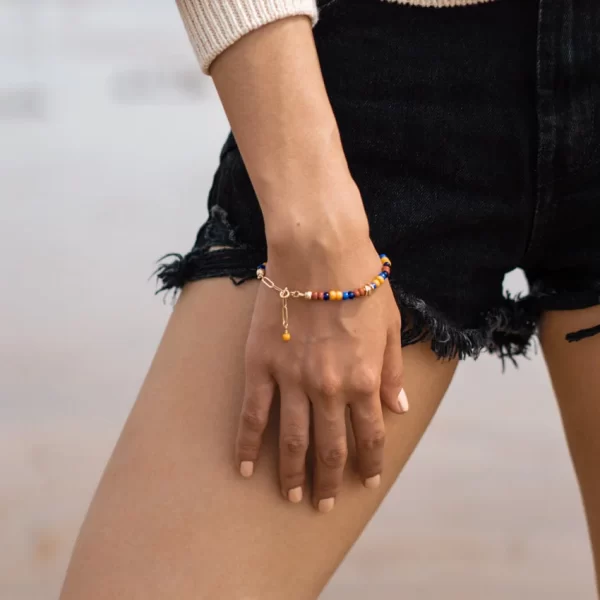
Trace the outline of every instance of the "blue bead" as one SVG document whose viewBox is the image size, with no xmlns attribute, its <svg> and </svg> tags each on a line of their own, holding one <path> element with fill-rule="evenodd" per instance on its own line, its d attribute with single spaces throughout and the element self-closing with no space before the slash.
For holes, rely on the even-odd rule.
<svg viewBox="0 0 600 600">
<path fill-rule="evenodd" d="M 377 285 L 373 283 L 374 284 L 370 284 L 372 288 L 372 289 L 376 289 L 377 287 Z"/>
<path fill-rule="evenodd" d="M 325 292 L 323 295 L 323 300 L 327 301 L 328 299 L 329 301 L 330 297 L 329 292 Z"/>
<path fill-rule="evenodd" d="M 380 275 L 382 278 L 387 279 L 388 277 L 388 273 L 386 272 L 382 272 Z"/>
<path fill-rule="evenodd" d="M 355 293 L 353 291 L 349 291 L 351 292 L 348 292 L 348 295 L 349 299 L 354 299 L 355 297 Z"/>
<path fill-rule="evenodd" d="M 349 299 L 349 293 L 347 292 L 343 292 L 343 300 L 345 300 Z"/>
<path fill-rule="evenodd" d="M 386 258 L 386 255 L 382 253 L 382 254 L 379 255 L 380 258 Z"/>
</svg>

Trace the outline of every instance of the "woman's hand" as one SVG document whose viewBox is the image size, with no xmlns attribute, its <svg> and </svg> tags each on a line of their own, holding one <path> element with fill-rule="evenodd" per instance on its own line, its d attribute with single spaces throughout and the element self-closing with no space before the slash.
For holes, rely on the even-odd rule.
<svg viewBox="0 0 600 600">
<path fill-rule="evenodd" d="M 382 403 L 395 413 L 405 412 L 408 407 L 402 388 L 402 368 L 399 312 L 387 281 L 370 296 L 342 302 L 309 301 L 290 298 L 288 302 L 291 342 L 282 341 L 281 300 L 277 292 L 260 285 L 246 349 L 246 388 L 237 441 L 237 455 L 242 475 L 251 476 L 259 454 L 261 442 L 275 393 L 279 389 L 281 402 L 279 444 L 280 483 L 283 495 L 293 502 L 301 501 L 306 478 L 305 466 L 312 417 L 314 453 L 313 503 L 322 513 L 331 510 L 341 486 L 347 455 L 346 409 L 349 408 L 361 479 L 366 487 L 374 488 L 379 485 L 383 465 L 384 427 Z M 358 229 L 353 219 L 349 223 L 343 210 L 325 225 L 302 227 L 303 233 L 288 232 L 270 246 L 267 276 L 281 287 L 302 290 L 354 289 L 371 281 L 381 269 L 381 261 L 362 224 Z"/>
<path fill-rule="evenodd" d="M 367 220 L 360 195 L 350 175 L 337 125 L 323 80 L 310 23 L 306 17 L 291 17 L 267 25 L 242 37 L 214 61 L 211 72 L 262 209 L 269 251 L 268 276 L 280 286 L 298 290 L 353 289 L 367 283 L 380 271 L 381 263 L 369 238 Z M 312 409 L 316 463 L 313 490 L 314 505 L 324 512 L 331 510 L 340 487 L 347 454 L 346 407 L 350 408 L 362 479 L 368 488 L 379 485 L 383 454 L 384 430 L 381 401 L 397 413 L 408 407 L 398 399 L 401 389 L 400 316 L 387 282 L 371 297 L 342 302 L 313 302 L 289 299 L 290 342 L 282 342 L 281 301 L 276 292 L 260 286 L 247 346 L 246 391 L 236 451 L 242 475 L 252 475 L 276 387 L 281 394 L 280 463 L 282 493 L 293 502 L 301 501 Z"/>
</svg>

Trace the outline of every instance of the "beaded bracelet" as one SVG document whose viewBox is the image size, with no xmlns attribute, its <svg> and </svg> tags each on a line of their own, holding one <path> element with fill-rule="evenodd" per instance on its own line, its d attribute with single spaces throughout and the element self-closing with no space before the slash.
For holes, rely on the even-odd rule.
<svg viewBox="0 0 600 600">
<path fill-rule="evenodd" d="M 326 292 L 300 291 L 290 291 L 287 287 L 283 288 L 278 287 L 273 281 L 266 276 L 266 262 L 258 266 L 256 273 L 257 279 L 268 287 L 278 292 L 282 301 L 282 323 L 284 330 L 282 337 L 283 341 L 288 342 L 291 338 L 289 331 L 289 319 L 287 302 L 288 298 L 302 298 L 306 300 L 340 301 L 351 300 L 364 296 L 368 296 L 372 293 L 389 278 L 391 271 L 391 262 L 385 254 L 379 254 L 383 268 L 380 273 L 370 282 L 361 287 L 349 291 L 331 290 Z"/>
</svg>

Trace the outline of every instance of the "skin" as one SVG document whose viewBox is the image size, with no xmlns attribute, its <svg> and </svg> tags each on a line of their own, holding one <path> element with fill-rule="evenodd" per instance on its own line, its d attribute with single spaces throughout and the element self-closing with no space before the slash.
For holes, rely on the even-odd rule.
<svg viewBox="0 0 600 600">
<path fill-rule="evenodd" d="M 214 61 L 211 72 L 262 209 L 269 251 L 268 276 L 280 286 L 298 290 L 351 290 L 370 282 L 381 270 L 381 262 L 369 237 L 368 224 L 360 194 L 349 173 L 336 124 L 322 78 L 309 20 L 305 16 L 278 21 L 242 38 Z M 306 478 L 312 476 L 311 496 L 314 507 L 324 513 L 333 509 L 340 492 L 348 453 L 348 432 L 356 438 L 357 465 L 365 487 L 374 488 L 380 485 L 386 433 L 382 405 L 399 414 L 407 409 L 406 394 L 401 396 L 403 369 L 399 334 L 400 316 L 388 283 L 367 300 L 337 303 L 290 301 L 293 342 L 281 346 L 281 301 L 275 292 L 264 287 L 258 293 L 247 343 L 245 362 L 246 380 L 236 445 L 236 458 L 241 475 L 251 477 L 261 451 L 261 442 L 276 388 L 281 396 L 279 444 L 281 494 L 296 504 L 307 493 Z M 311 431 L 315 458 L 313 472 L 307 473 L 305 466 Z"/>
<path fill-rule="evenodd" d="M 237 288 L 224 278 L 188 284 L 176 307 L 145 382 L 105 472 L 79 535 L 60 600 L 207 598 L 308 600 L 316 598 L 381 502 L 426 429 L 452 379 L 456 362 L 439 362 L 425 344 L 410 346 L 400 353 L 398 312 L 387 283 L 369 300 L 331 304 L 296 302 L 293 307 L 293 342 L 282 345 L 278 296 L 255 281 Z M 360 195 L 349 173 L 321 76 L 308 19 L 301 16 L 273 23 L 241 38 L 215 61 L 211 72 L 262 208 L 269 249 L 269 276 L 280 284 L 303 290 L 321 290 L 325 281 L 333 289 L 352 289 L 373 277 L 381 265 L 371 242 Z M 562 333 L 576 328 L 571 320 L 597 320 L 598 313 L 583 312 L 544 318 L 543 341 L 585 501 L 596 553 L 599 545 L 598 428 L 598 339 L 567 346 Z M 404 415 L 398 400 L 401 389 L 405 390 L 412 408 Z"/>
<path fill-rule="evenodd" d="M 119 598 L 147 600 L 195 600 L 219 598 L 269 600 L 314 600 L 374 513 L 423 434 L 451 380 L 456 362 L 439 362 L 424 343 L 404 350 L 407 392 L 413 397 L 411 409 L 403 418 L 384 410 L 384 419 L 387 432 L 381 486 L 376 489 L 365 489 L 357 472 L 356 457 L 352 444 L 336 509 L 326 515 L 315 511 L 308 496 L 299 504 L 292 504 L 279 494 L 278 471 L 279 424 L 276 410 L 264 437 L 263 448 L 251 481 L 240 476 L 234 457 L 234 443 L 243 400 L 245 348 L 259 284 L 253 281 L 236 288 L 226 278 L 198 282 L 187 286 L 177 304 L 145 382 L 102 479 L 79 536 L 60 600 L 105 600 Z"/>
<path fill-rule="evenodd" d="M 600 438 L 598 434 L 600 427 L 600 335 L 574 343 L 565 343 L 564 336 L 569 332 L 592 327 L 600 322 L 600 305 L 586 310 L 547 313 L 543 318 L 540 329 L 540 336 L 545 357 L 558 401 L 567 440 L 583 498 L 594 555 L 597 585 L 600 594 Z"/>
</svg>

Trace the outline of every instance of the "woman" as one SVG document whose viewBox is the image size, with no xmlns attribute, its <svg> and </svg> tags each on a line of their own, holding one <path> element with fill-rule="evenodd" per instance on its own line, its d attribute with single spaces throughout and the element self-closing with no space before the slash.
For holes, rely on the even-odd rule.
<svg viewBox="0 0 600 600">
<path fill-rule="evenodd" d="M 105 473 L 80 534 L 61 599 L 140 598 L 315 599 L 388 491 L 424 432 L 451 381 L 458 360 L 487 349 L 506 360 L 525 353 L 538 326 L 585 503 L 598 572 L 600 566 L 600 372 L 600 254 L 600 7 L 592 0 L 405 1 L 335 0 L 315 6 L 311 0 L 179 0 L 180 9 L 204 70 L 212 76 L 233 130 L 224 146 L 209 198 L 210 213 L 190 254 L 165 263 L 159 273 L 165 290 L 184 287 L 139 397 Z M 530 281 L 531 295 L 519 300 L 502 297 L 502 276 L 521 265 Z"/>
</svg>

